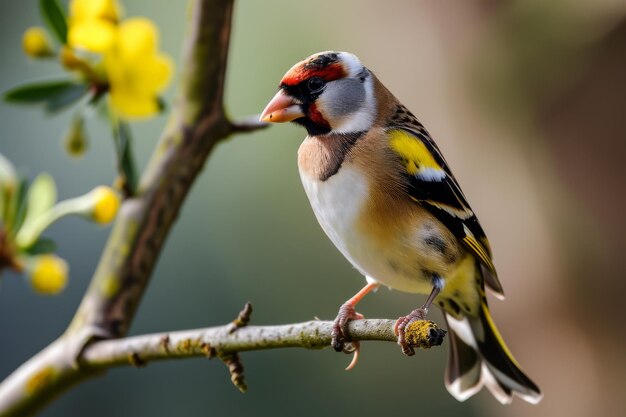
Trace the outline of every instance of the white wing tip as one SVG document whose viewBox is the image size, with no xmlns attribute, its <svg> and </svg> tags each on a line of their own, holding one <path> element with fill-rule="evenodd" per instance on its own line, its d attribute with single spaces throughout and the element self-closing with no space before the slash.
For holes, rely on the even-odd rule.
<svg viewBox="0 0 626 417">
<path fill-rule="evenodd" d="M 481 390 L 483 384 L 481 380 L 478 381 L 478 383 L 471 387 L 464 389 L 461 388 L 461 382 L 462 378 L 457 378 L 454 382 L 450 383 L 446 383 L 446 388 L 451 395 L 456 399 L 461 402 L 463 402 L 474 395 Z"/>
<path fill-rule="evenodd" d="M 526 401 L 534 405 L 538 404 L 543 398 L 543 393 L 539 392 L 541 393 L 524 394 L 517 392 L 516 394 L 521 398 Z"/>
<path fill-rule="evenodd" d="M 485 386 L 495 398 L 502 404 L 506 405 L 511 404 L 513 400 L 513 396 L 517 396 L 531 404 L 538 404 L 543 398 L 543 393 L 531 391 L 523 392 L 513 389 L 511 394 L 505 391 L 483 360 L 481 364 L 480 377 L 476 384 L 468 387 L 462 388 L 462 376 L 450 383 L 446 381 L 445 386 L 449 393 L 456 399 L 461 402 L 465 401 L 469 398 L 476 394 Z"/>
<path fill-rule="evenodd" d="M 485 385 L 496 399 L 503 404 L 512 404 L 513 396 L 517 396 L 531 404 L 538 404 L 544 396 L 541 392 L 536 392 L 523 386 L 519 386 L 515 388 L 508 387 L 512 391 L 511 395 L 505 392 L 493 373 L 488 367 L 484 361 L 483 362 L 481 368 L 481 383 Z M 526 389 L 523 392 L 522 389 Z"/>
</svg>

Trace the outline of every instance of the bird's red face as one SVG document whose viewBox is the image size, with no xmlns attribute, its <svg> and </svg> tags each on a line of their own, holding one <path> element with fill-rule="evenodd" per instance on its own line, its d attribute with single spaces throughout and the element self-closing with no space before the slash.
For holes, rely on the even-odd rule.
<svg viewBox="0 0 626 417">
<path fill-rule="evenodd" d="M 314 55 L 294 65 L 281 80 L 278 92 L 265 108 L 261 116 L 261 121 L 277 123 L 293 121 L 305 127 L 310 135 L 321 135 L 330 133 L 345 123 L 346 119 L 364 107 L 366 85 L 371 86 L 369 71 L 363 67 L 354 55 L 341 52 L 322 52 Z"/>
</svg>

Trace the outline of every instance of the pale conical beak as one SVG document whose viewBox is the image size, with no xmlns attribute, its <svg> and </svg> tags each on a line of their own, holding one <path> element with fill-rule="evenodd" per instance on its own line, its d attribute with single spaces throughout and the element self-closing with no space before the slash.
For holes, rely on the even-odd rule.
<svg viewBox="0 0 626 417">
<path fill-rule="evenodd" d="M 278 92 L 267 105 L 260 118 L 261 121 L 266 122 L 279 123 L 288 122 L 305 116 L 300 107 L 300 105 L 295 102 L 293 98 L 288 95 L 281 89 Z"/>
</svg>

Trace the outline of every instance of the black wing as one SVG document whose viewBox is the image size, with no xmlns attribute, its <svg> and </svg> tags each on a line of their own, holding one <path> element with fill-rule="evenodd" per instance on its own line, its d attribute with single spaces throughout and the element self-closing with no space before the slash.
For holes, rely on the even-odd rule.
<svg viewBox="0 0 626 417">
<path fill-rule="evenodd" d="M 409 197 L 425 207 L 443 223 L 479 260 L 483 267 L 483 273 L 486 283 L 496 294 L 503 295 L 502 287 L 497 277 L 488 240 L 477 218 L 474 214 L 441 152 L 421 123 L 403 106 L 399 106 L 387 130 L 391 149 L 401 158 L 405 165 Z"/>
</svg>

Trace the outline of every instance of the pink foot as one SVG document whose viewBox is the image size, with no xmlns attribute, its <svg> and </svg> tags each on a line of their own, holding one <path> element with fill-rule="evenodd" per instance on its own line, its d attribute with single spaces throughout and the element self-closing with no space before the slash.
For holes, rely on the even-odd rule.
<svg viewBox="0 0 626 417">
<path fill-rule="evenodd" d="M 407 342 L 405 336 L 405 331 L 407 326 L 412 322 L 418 320 L 422 320 L 425 318 L 427 311 L 424 307 L 411 311 L 408 315 L 400 317 L 396 322 L 394 327 L 394 331 L 398 338 L 397 342 L 401 347 L 402 351 L 405 355 L 410 356 L 414 355 L 415 353 L 414 349 Z"/>
<path fill-rule="evenodd" d="M 360 343 L 357 341 L 352 341 L 349 334 L 348 325 L 350 320 L 355 320 L 364 319 L 363 315 L 355 311 L 354 305 L 349 303 L 344 303 L 340 308 L 337 316 L 334 322 L 332 332 L 332 339 L 331 344 L 335 351 L 347 353 L 354 353 L 353 359 L 346 369 L 347 370 L 353 369 L 358 360 L 360 347 Z"/>
<path fill-rule="evenodd" d="M 335 351 L 339 352 L 343 351 L 347 353 L 351 353 L 356 349 L 345 346 L 346 342 L 352 342 L 351 344 L 354 344 L 351 340 L 348 329 L 348 324 L 350 320 L 364 319 L 363 315 L 355 311 L 354 305 L 345 302 L 339 309 L 338 315 L 335 319 L 332 332 L 332 341 L 331 343 Z M 347 347 L 349 351 L 345 351 Z"/>
</svg>

